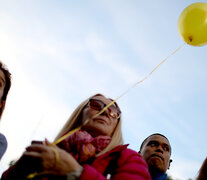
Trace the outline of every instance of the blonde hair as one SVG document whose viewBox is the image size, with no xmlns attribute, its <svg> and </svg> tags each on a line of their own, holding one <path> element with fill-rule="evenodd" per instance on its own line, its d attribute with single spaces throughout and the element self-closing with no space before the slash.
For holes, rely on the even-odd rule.
<svg viewBox="0 0 207 180">
<path fill-rule="evenodd" d="M 84 108 L 87 104 L 89 100 L 90 99 L 95 96 L 104 96 L 101 94 L 97 94 L 95 95 L 94 95 L 84 101 L 74 110 L 72 114 L 67 121 L 61 130 L 58 134 L 55 139 L 55 141 L 60 138 L 64 134 L 78 127 L 82 124 L 81 119 L 82 112 Z M 123 140 L 121 128 L 121 120 L 122 122 L 121 115 L 116 126 L 113 133 L 111 141 L 107 147 L 102 151 L 95 156 L 99 156 L 102 154 L 111 150 L 117 146 L 121 144 L 123 144 Z M 117 103 L 116 106 L 118 107 Z"/>
</svg>

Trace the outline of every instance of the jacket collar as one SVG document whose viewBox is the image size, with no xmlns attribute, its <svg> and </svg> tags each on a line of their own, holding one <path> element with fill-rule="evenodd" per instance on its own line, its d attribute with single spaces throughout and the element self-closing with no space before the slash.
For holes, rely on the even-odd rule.
<svg viewBox="0 0 207 180">
<path fill-rule="evenodd" d="M 152 176 L 152 180 L 166 180 L 167 178 L 167 174 L 165 173 L 160 173 L 156 174 L 153 178 Z"/>
</svg>

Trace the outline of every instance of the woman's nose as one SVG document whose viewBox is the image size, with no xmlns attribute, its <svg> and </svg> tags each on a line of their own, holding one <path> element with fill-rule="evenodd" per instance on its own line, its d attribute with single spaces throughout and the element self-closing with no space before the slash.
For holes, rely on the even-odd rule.
<svg viewBox="0 0 207 180">
<path fill-rule="evenodd" d="M 101 115 L 105 115 L 109 116 L 109 111 L 107 107 L 101 114 Z"/>
</svg>

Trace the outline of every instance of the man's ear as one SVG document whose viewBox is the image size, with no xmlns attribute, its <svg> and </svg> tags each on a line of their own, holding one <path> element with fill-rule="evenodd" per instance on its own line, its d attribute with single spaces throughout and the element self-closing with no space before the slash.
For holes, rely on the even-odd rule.
<svg viewBox="0 0 207 180">
<path fill-rule="evenodd" d="M 3 108 L 5 105 L 5 101 L 3 100 L 1 100 L 0 104 L 0 108 Z"/>
<path fill-rule="evenodd" d="M 171 159 L 170 159 L 168 167 L 169 170 L 170 168 L 170 166 L 173 160 Z"/>
<path fill-rule="evenodd" d="M 5 105 L 5 101 L 4 100 L 0 102 L 0 119 L 4 110 Z"/>
<path fill-rule="evenodd" d="M 142 157 L 141 151 L 140 149 L 138 152 Z"/>
</svg>

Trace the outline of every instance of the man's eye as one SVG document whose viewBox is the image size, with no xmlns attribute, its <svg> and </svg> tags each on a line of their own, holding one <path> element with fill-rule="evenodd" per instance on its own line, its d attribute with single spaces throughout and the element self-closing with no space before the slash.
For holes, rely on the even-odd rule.
<svg viewBox="0 0 207 180">
<path fill-rule="evenodd" d="M 167 147 L 162 148 L 166 151 L 169 151 L 169 148 Z"/>
<path fill-rule="evenodd" d="M 151 148 L 152 147 L 156 146 L 156 143 L 152 142 L 150 144 Z"/>
</svg>

